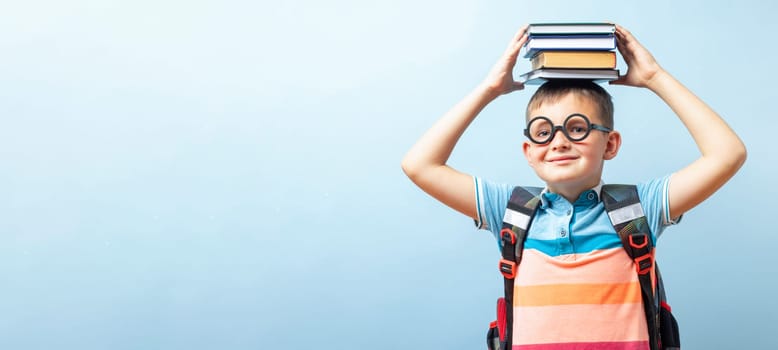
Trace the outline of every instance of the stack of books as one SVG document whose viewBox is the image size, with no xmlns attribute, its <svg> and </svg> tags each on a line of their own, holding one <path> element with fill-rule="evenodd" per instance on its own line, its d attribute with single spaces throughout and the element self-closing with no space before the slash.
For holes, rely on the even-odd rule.
<svg viewBox="0 0 778 350">
<path fill-rule="evenodd" d="M 610 23 L 538 23 L 529 25 L 528 31 L 529 37 L 523 49 L 524 57 L 530 59 L 532 67 L 531 71 L 521 75 L 518 80 L 525 84 L 539 84 L 551 79 L 584 79 L 598 81 L 606 81 L 618 79 L 620 73 L 616 68 L 616 48 L 615 25 Z"/>
</svg>

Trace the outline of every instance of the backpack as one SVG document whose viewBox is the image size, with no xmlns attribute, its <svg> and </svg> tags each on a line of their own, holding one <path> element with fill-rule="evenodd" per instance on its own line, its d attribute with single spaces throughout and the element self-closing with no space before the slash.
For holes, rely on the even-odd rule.
<svg viewBox="0 0 778 350">
<path fill-rule="evenodd" d="M 640 203 L 636 186 L 632 185 L 603 185 L 601 191 L 602 200 L 606 211 L 615 230 L 619 235 L 623 247 L 629 256 L 634 261 L 639 280 L 648 329 L 650 350 L 680 350 L 680 345 L 678 325 L 667 302 L 662 279 L 654 259 L 653 250 L 654 244 L 651 238 L 650 229 Z M 531 187 L 515 187 L 513 191 L 505 212 L 500 238 L 502 245 L 502 258 L 499 263 L 499 269 L 504 278 L 505 295 L 497 300 L 497 319 L 491 323 L 487 335 L 488 350 L 512 350 L 513 294 L 514 280 L 522 255 L 525 240 L 540 200 L 541 188 Z M 656 285 L 652 286 L 652 272 L 655 277 Z"/>
</svg>

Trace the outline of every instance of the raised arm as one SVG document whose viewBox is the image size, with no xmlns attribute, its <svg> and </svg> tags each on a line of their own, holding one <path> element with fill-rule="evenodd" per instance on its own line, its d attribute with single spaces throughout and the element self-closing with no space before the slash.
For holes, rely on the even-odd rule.
<svg viewBox="0 0 778 350">
<path fill-rule="evenodd" d="M 486 79 L 442 117 L 415 143 L 402 160 L 402 169 L 411 180 L 424 191 L 448 206 L 472 218 L 477 219 L 474 182 L 471 176 L 456 170 L 446 164 L 456 144 L 466 129 L 484 107 L 500 95 L 523 89 L 523 85 L 515 81 L 512 72 L 517 60 L 518 53 L 526 41 L 526 26 L 523 26 L 516 34 L 499 60 L 492 69 Z"/>
<path fill-rule="evenodd" d="M 651 54 L 625 28 L 618 26 L 616 32 L 618 48 L 628 66 L 627 74 L 613 83 L 648 88 L 660 97 L 677 115 L 692 136 L 701 154 L 699 158 L 671 176 L 668 195 L 670 214 L 672 218 L 676 218 L 705 200 L 726 183 L 738 170 L 746 160 L 746 148 L 740 139 L 721 117 L 699 98 L 659 66 Z"/>
</svg>

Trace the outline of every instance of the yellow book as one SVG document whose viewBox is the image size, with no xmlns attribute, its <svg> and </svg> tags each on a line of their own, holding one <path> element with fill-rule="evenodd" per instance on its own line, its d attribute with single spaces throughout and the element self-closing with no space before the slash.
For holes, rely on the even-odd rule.
<svg viewBox="0 0 778 350">
<path fill-rule="evenodd" d="M 616 54 L 612 51 L 574 51 L 542 51 L 531 59 L 532 69 L 547 68 L 588 68 L 607 69 L 616 67 Z"/>
</svg>

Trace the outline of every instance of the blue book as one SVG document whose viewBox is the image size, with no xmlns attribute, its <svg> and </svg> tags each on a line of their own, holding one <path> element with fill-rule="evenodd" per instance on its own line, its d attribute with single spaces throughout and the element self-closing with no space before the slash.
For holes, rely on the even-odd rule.
<svg viewBox="0 0 778 350">
<path fill-rule="evenodd" d="M 541 51 L 548 50 L 562 51 L 565 50 L 590 51 L 607 51 L 616 49 L 616 39 L 614 34 L 607 34 L 605 35 L 544 35 L 536 36 L 530 35 L 528 40 L 524 47 L 524 57 L 529 58 L 533 57 Z"/>
</svg>

